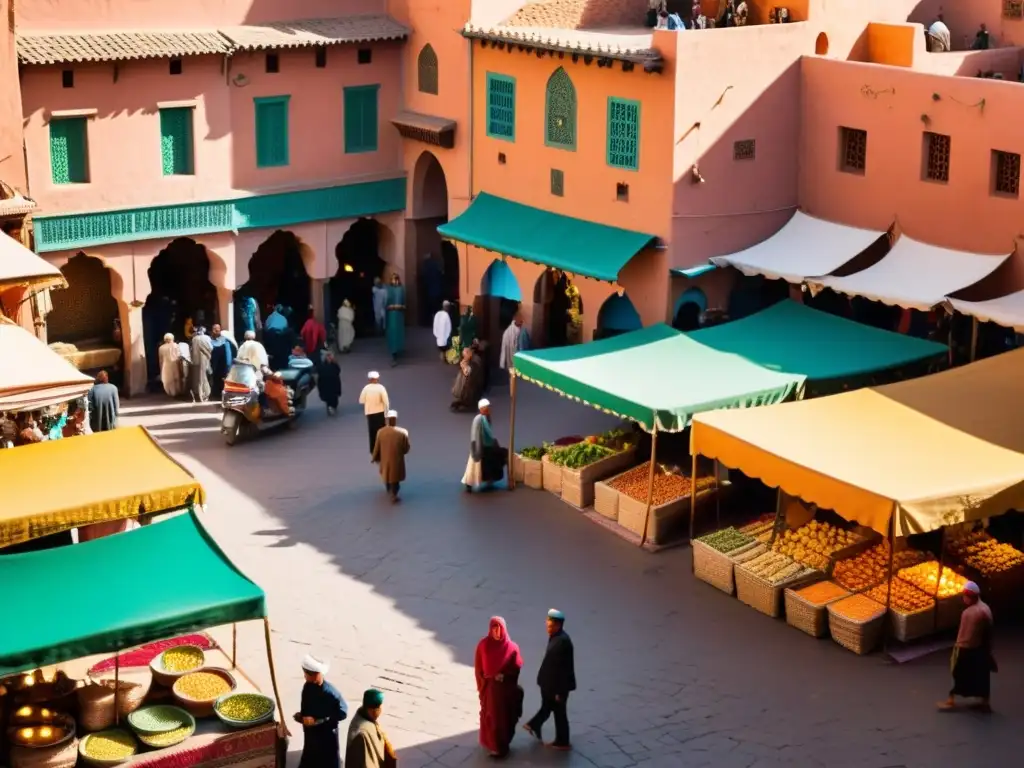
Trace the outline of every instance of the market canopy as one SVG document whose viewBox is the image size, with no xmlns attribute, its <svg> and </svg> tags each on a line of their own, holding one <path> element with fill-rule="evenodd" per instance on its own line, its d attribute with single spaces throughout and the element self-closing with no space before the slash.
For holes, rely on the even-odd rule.
<svg viewBox="0 0 1024 768">
<path fill-rule="evenodd" d="M 3 503 L 0 507 L 0 548 L 89 524 L 133 518 L 141 514 L 181 508 L 191 501 L 200 505 L 206 499 L 199 481 L 169 456 L 143 427 L 127 427 L 115 430 L 28 445 L 0 452 L 0 477 L 5 479 Z"/>
<path fill-rule="evenodd" d="M 265 592 L 237 569 L 206 531 L 193 511 L 163 522 L 81 544 L 34 552 L 0 557 L 0 584 L 4 584 L 5 625 L 0 637 L 0 677 L 95 654 L 114 652 L 140 644 L 229 623 L 266 617 Z"/>
<path fill-rule="evenodd" d="M 770 279 L 781 279 L 793 284 L 799 284 L 811 276 L 828 275 L 852 260 L 887 233 L 883 231 L 868 230 L 831 222 L 811 216 L 797 210 L 793 216 L 776 234 L 749 248 L 732 254 L 710 259 L 719 266 L 732 266 L 748 276 L 762 275 Z"/>
<path fill-rule="evenodd" d="M 585 344 L 515 354 L 515 374 L 529 381 L 612 414 L 635 421 L 644 429 L 675 432 L 685 429 L 694 413 L 721 408 L 742 408 L 779 402 L 794 394 L 801 395 L 805 376 L 768 370 L 737 355 L 720 352 L 663 324 Z"/>
<path fill-rule="evenodd" d="M 807 282 L 813 292 L 827 288 L 849 296 L 857 296 L 891 305 L 926 311 L 943 302 L 946 296 L 973 285 L 989 275 L 1009 258 L 1010 254 L 988 255 L 956 251 L 927 244 L 902 235 L 884 258 L 872 266 L 845 277 L 832 276 L 809 278 Z"/>
<path fill-rule="evenodd" d="M 437 229 L 442 237 L 579 275 L 615 283 L 622 268 L 638 253 L 656 239 L 655 235 L 604 225 L 539 209 L 486 193 L 479 193 L 465 212 Z"/>
<path fill-rule="evenodd" d="M 0 232 L 0 291 L 18 287 L 31 287 L 43 288 L 67 285 L 65 278 L 59 269 L 41 258 L 12 237 Z"/>
<path fill-rule="evenodd" d="M 875 372 L 894 369 L 913 363 L 946 355 L 949 351 L 945 345 L 868 326 L 812 308 L 791 300 L 785 300 L 751 316 L 687 334 L 709 348 L 736 355 L 773 371 L 804 376 L 810 381 L 849 379 Z"/>
<path fill-rule="evenodd" d="M 807 501 L 885 534 L 894 513 L 894 533 L 899 536 L 936 529 L 945 525 L 999 515 L 1011 509 L 1024 508 L 1024 409 L 1020 408 L 1020 382 L 1024 374 L 1024 349 L 932 375 L 895 384 L 746 411 L 717 411 L 694 416 L 690 450 Z"/>
<path fill-rule="evenodd" d="M 980 322 L 991 322 L 1014 330 L 1019 333 L 1024 333 L 1024 289 L 993 299 L 985 301 L 969 301 L 947 298 L 945 304 L 949 308 L 967 316 L 975 318 Z"/>
<path fill-rule="evenodd" d="M 34 410 L 70 401 L 87 393 L 94 384 L 94 379 L 85 375 L 23 328 L 7 318 L 0 317 L 0 411 Z"/>
</svg>

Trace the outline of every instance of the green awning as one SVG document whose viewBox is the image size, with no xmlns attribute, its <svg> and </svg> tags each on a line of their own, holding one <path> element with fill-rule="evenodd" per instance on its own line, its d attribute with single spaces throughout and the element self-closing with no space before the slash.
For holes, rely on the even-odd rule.
<svg viewBox="0 0 1024 768">
<path fill-rule="evenodd" d="M 593 343 L 515 354 L 515 371 L 520 377 L 607 412 L 635 421 L 650 432 L 656 422 L 659 431 L 681 431 L 687 427 L 693 414 L 714 409 L 757 406 L 780 402 L 793 395 L 802 396 L 804 376 L 777 372 L 748 361 L 737 355 L 717 351 L 663 324 L 659 324 Z"/>
<path fill-rule="evenodd" d="M 612 282 L 617 280 L 619 273 L 630 259 L 656 239 L 654 235 L 608 226 L 550 212 L 485 193 L 479 193 L 465 212 L 437 229 L 442 237 L 579 275 Z"/>
<path fill-rule="evenodd" d="M 194 512 L 135 530 L 80 544 L 36 552 L 0 556 L 0 583 L 4 596 L 4 627 L 0 635 L 0 676 L 99 653 L 105 653 L 218 625 L 265 617 L 265 593 L 234 566 L 201 525 Z"/>
<path fill-rule="evenodd" d="M 785 300 L 751 316 L 687 334 L 694 340 L 709 348 L 739 356 L 752 363 L 777 372 L 805 377 L 809 382 L 848 379 L 897 368 L 948 354 L 947 348 L 942 344 L 868 326 L 814 309 L 790 300 Z"/>
</svg>

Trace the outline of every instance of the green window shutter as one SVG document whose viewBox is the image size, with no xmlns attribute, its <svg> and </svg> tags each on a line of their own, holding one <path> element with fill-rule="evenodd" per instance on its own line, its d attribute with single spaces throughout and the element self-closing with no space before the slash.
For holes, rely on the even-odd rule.
<svg viewBox="0 0 1024 768">
<path fill-rule="evenodd" d="M 54 184 L 88 183 L 87 132 L 87 118 L 83 117 L 52 119 L 50 123 L 50 148 L 52 180 Z"/>
<path fill-rule="evenodd" d="M 491 137 L 515 142 L 515 94 L 516 82 L 514 78 L 492 73 L 487 73 L 487 105 L 486 134 Z"/>
<path fill-rule="evenodd" d="M 378 107 L 379 85 L 344 87 L 344 141 L 345 153 L 361 153 L 378 151 Z"/>
<path fill-rule="evenodd" d="M 289 96 L 276 96 L 255 98 L 255 121 L 257 168 L 286 166 L 289 164 Z"/>
<path fill-rule="evenodd" d="M 161 152 L 163 175 L 192 175 L 194 170 L 193 119 L 193 108 L 183 108 L 160 109 Z"/>
<path fill-rule="evenodd" d="M 577 102 L 575 89 L 570 77 L 560 66 L 548 80 L 546 91 L 546 126 L 545 143 L 550 146 L 576 150 L 576 124 Z"/>
<path fill-rule="evenodd" d="M 638 170 L 640 129 L 640 102 L 610 97 L 608 101 L 607 152 L 607 162 L 609 166 L 630 170 Z"/>
</svg>

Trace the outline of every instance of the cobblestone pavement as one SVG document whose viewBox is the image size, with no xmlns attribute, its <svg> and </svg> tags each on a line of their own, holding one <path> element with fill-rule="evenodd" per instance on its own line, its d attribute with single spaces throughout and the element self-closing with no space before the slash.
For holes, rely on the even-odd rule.
<svg viewBox="0 0 1024 768">
<path fill-rule="evenodd" d="M 523 652 L 527 711 L 539 704 L 534 679 L 545 643 L 544 613 L 552 605 L 563 609 L 576 647 L 580 689 L 570 698 L 574 753 L 550 753 L 520 731 L 510 763 L 611 768 L 814 766 L 872 768 L 903 766 L 1020 766 L 1024 749 L 1021 638 L 1006 631 L 998 635 L 1001 671 L 994 679 L 996 715 L 940 714 L 933 707 L 950 685 L 945 653 L 897 667 L 879 656 L 857 657 L 827 640 L 816 641 L 739 603 L 692 578 L 688 548 L 648 555 L 601 529 L 547 493 L 529 490 L 466 496 L 458 483 L 467 456 L 470 416 L 451 414 L 446 407 L 453 370 L 435 359 L 428 335 L 414 332 L 409 340 L 423 352 L 391 370 L 377 340 L 362 341 L 343 362 L 344 406 L 333 420 L 317 407 L 297 428 L 227 448 L 218 433 L 216 409 L 149 397 L 126 404 L 124 422 L 147 424 L 173 454 L 200 477 L 209 493 L 208 527 L 237 564 L 267 590 L 274 634 L 273 644 L 286 712 L 296 711 L 301 683 L 300 658 L 310 651 L 332 660 L 331 678 L 353 703 L 372 684 L 387 691 L 385 726 L 401 751 L 403 768 L 473 766 L 489 763 L 476 742 L 477 705 L 472 670 L 472 652 L 491 614 L 503 614 Z M 367 369 L 378 368 L 412 441 L 402 504 L 389 505 L 367 454 L 365 422 L 355 400 Z M 526 384 L 517 407 L 518 445 L 604 427 L 609 417 Z M 270 688 L 260 626 L 239 631 L 240 662 L 261 685 Z M 508 389 L 496 384 L 491 395 L 499 438 L 507 438 Z M 297 759 L 302 734 L 295 734 L 291 758 Z"/>
</svg>

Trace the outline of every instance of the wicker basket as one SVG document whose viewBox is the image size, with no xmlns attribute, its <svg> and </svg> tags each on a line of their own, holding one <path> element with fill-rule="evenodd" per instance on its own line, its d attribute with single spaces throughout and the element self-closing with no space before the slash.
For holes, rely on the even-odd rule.
<svg viewBox="0 0 1024 768">
<path fill-rule="evenodd" d="M 812 603 L 800 596 L 798 590 L 808 585 L 804 584 L 797 588 L 786 588 L 784 592 L 784 606 L 786 622 L 790 625 L 816 638 L 822 638 L 828 635 L 828 622 L 827 603 L 819 604 Z M 847 592 L 843 595 L 828 602 L 834 602 L 851 594 Z"/>
<path fill-rule="evenodd" d="M 734 564 L 728 555 L 717 550 L 698 540 L 692 540 L 694 575 L 699 579 L 730 595 L 734 594 L 735 589 L 734 574 Z M 749 546 L 756 546 L 757 543 L 740 548 L 745 549 Z"/>
<path fill-rule="evenodd" d="M 833 640 L 838 644 L 860 655 L 869 653 L 876 649 L 881 641 L 884 628 L 885 610 L 884 606 L 879 605 L 878 615 L 865 621 L 857 621 L 836 613 L 833 609 L 834 603 L 827 606 L 829 631 Z"/>
<path fill-rule="evenodd" d="M 796 589 L 818 580 L 822 577 L 821 572 L 814 572 L 806 574 L 799 574 L 792 579 L 776 584 L 772 584 L 751 573 L 743 567 L 737 567 L 733 570 L 736 589 L 736 595 L 739 600 L 758 611 L 774 618 L 782 617 L 783 605 L 782 595 L 785 589 L 790 588 Z"/>
<path fill-rule="evenodd" d="M 78 727 L 80 732 L 88 733 L 101 731 L 113 726 L 116 720 L 115 709 L 115 694 L 113 686 L 99 683 L 91 683 L 78 689 L 77 694 L 79 708 Z"/>
<path fill-rule="evenodd" d="M 550 492 L 560 496 L 561 492 L 562 466 L 552 463 L 546 455 L 542 460 L 542 488 Z"/>
<path fill-rule="evenodd" d="M 214 707 L 217 700 L 227 693 L 222 693 L 208 700 L 199 701 L 182 696 L 179 692 L 178 688 L 180 681 L 176 683 L 172 691 L 176 704 L 183 708 L 196 718 L 214 716 Z M 233 675 L 225 669 L 214 667 L 205 667 L 195 672 L 205 672 L 219 675 L 227 681 L 231 692 L 237 690 L 237 683 Z"/>
<path fill-rule="evenodd" d="M 889 611 L 889 618 L 894 637 L 903 642 L 909 642 L 933 634 L 936 627 L 936 614 L 935 605 L 912 612 L 904 612 L 891 607 Z"/>
<path fill-rule="evenodd" d="M 631 448 L 608 456 L 579 469 L 562 467 L 561 492 L 563 499 L 581 508 L 591 506 L 595 500 L 595 482 L 619 473 L 632 465 L 635 459 L 635 449 Z"/>
<path fill-rule="evenodd" d="M 41 748 L 18 746 L 11 746 L 9 753 L 9 763 L 11 768 L 71 768 L 77 762 L 79 743 L 77 737 L 51 747 Z"/>
<path fill-rule="evenodd" d="M 619 491 L 613 488 L 607 483 L 603 481 L 597 481 L 594 486 L 594 502 L 593 500 L 594 511 L 606 518 L 614 521 L 618 520 L 619 497 L 620 495 Z"/>
</svg>

